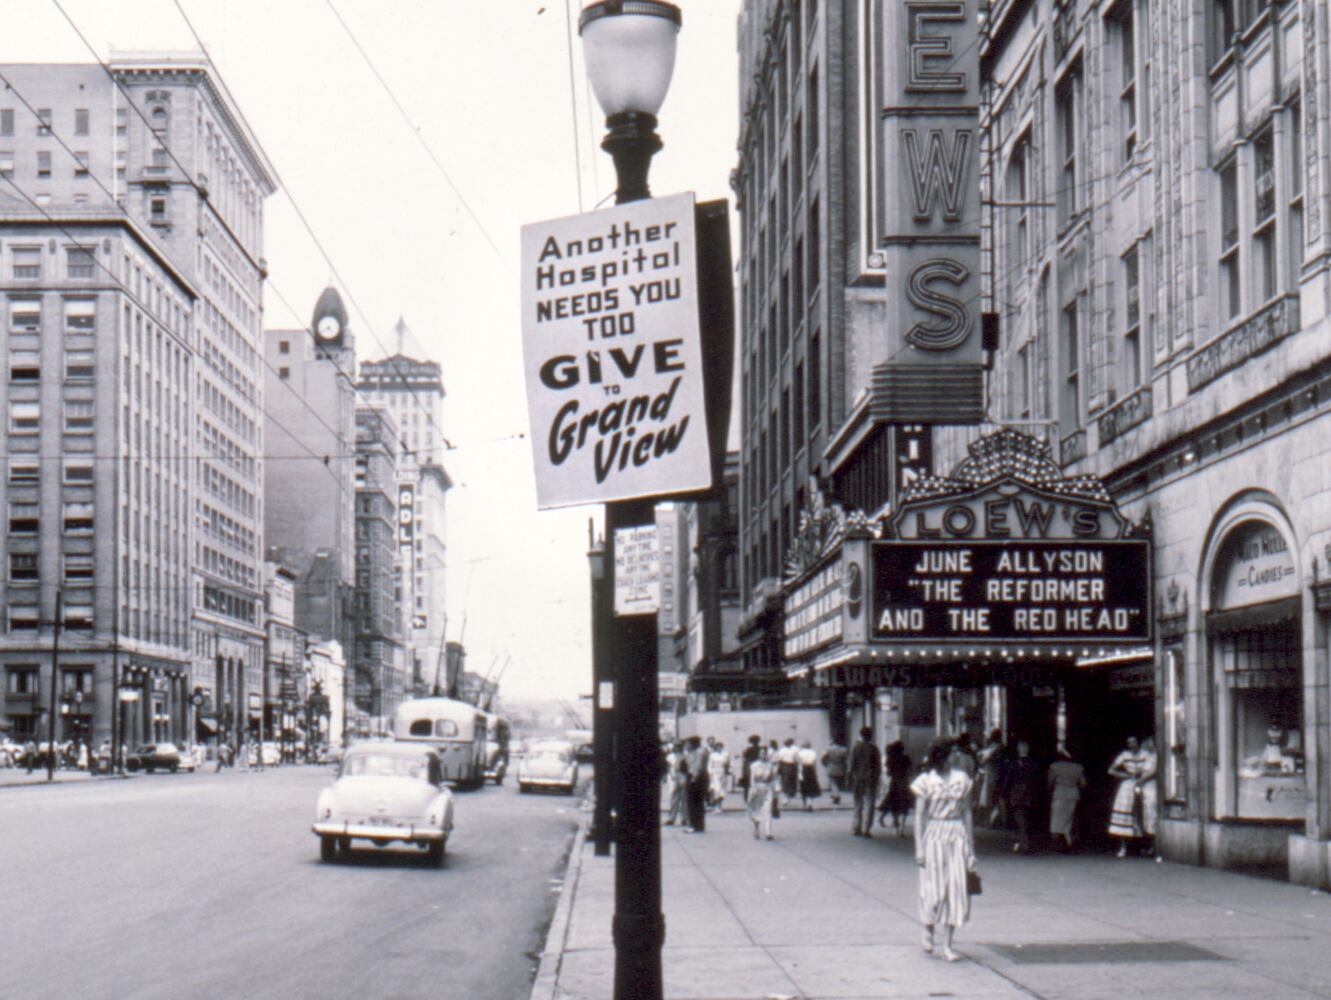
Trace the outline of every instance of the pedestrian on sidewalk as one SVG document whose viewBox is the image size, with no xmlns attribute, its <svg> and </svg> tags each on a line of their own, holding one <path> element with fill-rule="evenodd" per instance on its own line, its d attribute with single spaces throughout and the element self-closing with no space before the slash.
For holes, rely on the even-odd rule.
<svg viewBox="0 0 1331 1000">
<path fill-rule="evenodd" d="M 755 839 L 763 838 L 773 841 L 772 826 L 776 793 L 774 787 L 776 776 L 770 748 L 759 747 L 759 756 L 751 763 L 749 771 L 749 785 L 747 795 L 747 813 L 753 825 L 753 835 Z"/>
<path fill-rule="evenodd" d="M 1073 849 L 1074 842 L 1073 827 L 1076 810 L 1082 791 L 1086 786 L 1085 770 L 1083 766 L 1075 761 L 1066 747 L 1060 746 L 1057 751 L 1057 759 L 1049 766 L 1047 782 L 1051 794 L 1049 829 L 1055 848 L 1066 852 Z"/>
<path fill-rule="evenodd" d="M 747 745 L 744 749 L 741 756 L 741 768 L 738 784 L 743 798 L 747 802 L 748 793 L 750 788 L 750 772 L 753 764 L 761 758 L 762 749 L 760 735 L 754 734 L 748 738 Z"/>
<path fill-rule="evenodd" d="M 29 739 L 24 743 L 24 758 L 27 774 L 33 773 L 37 755 L 37 745 L 33 740 Z"/>
<path fill-rule="evenodd" d="M 905 820 L 911 808 L 913 797 L 910 787 L 910 774 L 912 762 L 901 740 L 896 740 L 888 746 L 886 757 L 886 769 L 888 777 L 888 789 L 880 805 L 880 825 L 886 825 L 886 817 L 890 814 L 892 818 L 892 828 L 899 838 L 905 835 Z"/>
<path fill-rule="evenodd" d="M 1157 778 L 1158 758 L 1153 737 L 1145 737 L 1142 742 L 1142 751 L 1144 759 L 1141 773 L 1137 780 L 1138 793 L 1137 798 L 1139 804 L 1143 842 L 1142 847 L 1143 853 L 1153 856 L 1158 863 L 1163 860 L 1155 848 L 1158 813 L 1158 801 Z"/>
<path fill-rule="evenodd" d="M 667 757 L 667 774 L 668 814 L 664 825 L 671 826 L 683 818 L 687 818 L 686 806 L 687 764 L 684 758 L 683 744 L 677 741 L 672 744 Z"/>
<path fill-rule="evenodd" d="M 953 743 L 952 750 L 954 766 L 966 772 L 967 776 L 974 780 L 978 772 L 978 755 L 969 732 L 963 730 Z"/>
<path fill-rule="evenodd" d="M 873 742 L 873 729 L 867 726 L 860 729 L 860 738 L 851 751 L 849 765 L 849 780 L 854 800 L 853 835 L 871 837 L 871 828 L 881 780 L 882 766 L 881 752 Z"/>
<path fill-rule="evenodd" d="M 727 779 L 730 773 L 730 760 L 723 742 L 709 737 L 708 773 L 709 781 L 709 806 L 719 815 L 723 810 Z"/>
<path fill-rule="evenodd" d="M 1008 802 L 1017 826 L 1018 840 L 1011 848 L 1014 853 L 1032 853 L 1031 825 L 1034 816 L 1039 807 L 1045 783 L 1041 765 L 1030 756 L 1030 747 L 1027 741 L 1019 740 L 1017 744 L 1017 757 L 1010 763 L 1008 786 Z"/>
<path fill-rule="evenodd" d="M 779 756 L 782 748 L 776 739 L 769 740 L 767 761 L 772 770 L 773 793 L 772 806 L 772 818 L 780 818 L 781 812 L 781 796 L 780 792 L 781 776 L 779 765 Z"/>
<path fill-rule="evenodd" d="M 707 749 L 703 747 L 701 739 L 697 734 L 687 739 L 684 758 L 687 775 L 686 799 L 689 828 L 684 832 L 701 833 L 705 832 L 706 802 L 709 785 L 709 769 Z"/>
<path fill-rule="evenodd" d="M 797 757 L 799 768 L 799 793 L 806 811 L 812 812 L 814 808 L 813 801 L 821 796 L 821 788 L 817 774 L 817 753 L 812 749 L 811 741 L 805 740 L 798 751 Z"/>
<path fill-rule="evenodd" d="M 924 928 L 921 943 L 925 953 L 933 953 L 935 927 L 942 927 L 942 957 L 951 963 L 961 958 L 953 949 L 954 931 L 966 923 L 970 914 L 969 872 L 976 871 L 973 836 L 972 799 L 973 780 L 955 763 L 952 746 L 939 741 L 931 748 L 928 769 L 916 778 L 911 787 L 915 800 L 914 838 L 916 863 L 920 867 L 919 888 L 919 915 Z"/>
<path fill-rule="evenodd" d="M 1007 763 L 1001 730 L 995 729 L 990 732 L 984 745 L 977 754 L 978 767 L 977 818 L 988 826 L 995 826 L 1001 819 L 1001 803 L 1000 790 L 1002 773 Z"/>
<path fill-rule="evenodd" d="M 835 736 L 832 742 L 824 751 L 821 759 L 828 777 L 828 785 L 829 795 L 834 806 L 839 805 L 841 793 L 847 790 L 847 785 L 846 781 L 848 750 Z"/>
<path fill-rule="evenodd" d="M 1125 749 L 1116 756 L 1108 771 L 1109 776 L 1119 779 L 1112 805 L 1108 833 L 1119 840 L 1118 858 L 1126 857 L 1130 845 L 1135 845 L 1144 836 L 1138 799 L 1141 792 L 1138 782 L 1145 770 L 1147 759 L 1136 736 L 1129 736 L 1125 742 Z"/>
<path fill-rule="evenodd" d="M 264 747 L 262 741 L 256 738 L 252 745 L 253 749 L 253 760 L 252 765 L 254 769 L 261 771 L 265 770 L 265 764 L 263 756 Z"/>
<path fill-rule="evenodd" d="M 791 804 L 799 791 L 799 751 L 793 738 L 787 738 L 777 754 L 777 764 L 782 794 L 785 804 Z"/>
</svg>

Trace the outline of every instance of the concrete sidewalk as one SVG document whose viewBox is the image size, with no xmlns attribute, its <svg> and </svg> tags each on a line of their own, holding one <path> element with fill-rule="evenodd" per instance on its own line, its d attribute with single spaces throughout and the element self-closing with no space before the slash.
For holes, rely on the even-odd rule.
<svg viewBox="0 0 1331 1000">
<path fill-rule="evenodd" d="M 1093 1000 L 1131 996 L 1155 998 L 1331 998 L 1331 896 L 1278 882 L 1188 866 L 1106 856 L 1012 855 L 1005 835 L 984 833 L 979 848 L 984 891 L 956 942 L 965 960 L 951 965 L 921 952 L 916 911 L 917 872 L 910 841 L 877 831 L 871 840 L 850 836 L 847 812 L 784 813 L 773 842 L 755 841 L 743 812 L 709 817 L 706 835 L 688 835 L 667 827 L 662 836 L 664 910 L 667 926 L 663 963 L 667 1000 L 860 1000 L 938 997 Z M 615 957 L 610 934 L 614 894 L 614 859 L 596 857 L 581 835 L 576 843 L 531 1000 L 610 1000 Z"/>
</svg>

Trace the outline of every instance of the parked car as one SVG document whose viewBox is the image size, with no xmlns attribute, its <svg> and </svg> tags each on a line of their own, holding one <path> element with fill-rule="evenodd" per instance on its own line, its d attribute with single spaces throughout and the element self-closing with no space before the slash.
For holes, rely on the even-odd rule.
<svg viewBox="0 0 1331 1000">
<path fill-rule="evenodd" d="M 172 743 L 143 744 L 126 756 L 126 768 L 133 773 L 141 769 L 151 773 L 158 769 L 168 770 L 173 773 L 179 770 L 181 765 L 181 755 L 177 747 Z"/>
<path fill-rule="evenodd" d="M 573 746 L 569 741 L 544 741 L 532 744 L 519 762 L 516 771 L 516 778 L 520 792 L 525 793 L 535 788 L 559 788 L 571 795 L 576 790 L 579 770 Z"/>
<path fill-rule="evenodd" d="M 323 744 L 316 748 L 315 762 L 319 764 L 336 764 L 341 762 L 344 752 L 342 747 L 337 746 L 330 744 Z"/>
<path fill-rule="evenodd" d="M 328 862 L 347 852 L 355 839 L 367 840 L 379 848 L 398 842 L 425 848 L 432 864 L 441 867 L 453 824 L 453 797 L 443 781 L 443 768 L 437 751 L 418 743 L 376 742 L 359 744 L 346 751 L 334 783 L 320 793 L 312 831 L 320 838 L 321 860 Z"/>
<path fill-rule="evenodd" d="M 197 759 L 193 748 L 189 746 L 180 746 L 178 750 L 180 760 L 179 765 L 179 770 L 190 772 L 194 772 L 197 767 Z"/>
</svg>

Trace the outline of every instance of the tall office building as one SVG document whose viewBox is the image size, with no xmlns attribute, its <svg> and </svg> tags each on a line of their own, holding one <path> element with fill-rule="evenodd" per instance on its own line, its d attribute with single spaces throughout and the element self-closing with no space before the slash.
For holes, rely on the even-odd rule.
<svg viewBox="0 0 1331 1000">
<path fill-rule="evenodd" d="M 296 573 L 295 625 L 313 638 L 338 641 L 350 649 L 352 636 L 348 611 L 354 579 L 355 455 L 355 343 L 340 294 L 331 285 L 318 296 L 308 329 L 282 329 L 265 331 L 265 443 L 270 459 L 265 479 L 265 535 L 270 554 Z"/>
<path fill-rule="evenodd" d="M 34 732 L 39 715 L 33 689 L 51 670 L 50 633 L 58 599 L 66 607 L 60 686 L 69 730 L 98 740 L 111 734 L 113 675 L 125 681 L 133 700 L 124 701 L 125 739 L 185 739 L 240 726 L 262 669 L 262 385 L 258 345 L 262 277 L 262 201 L 275 189 L 273 172 L 230 95 L 201 55 L 117 55 L 108 65 L 6 65 L 11 91 L 0 96 L 0 169 L 11 181 L 0 194 L 10 377 L 4 391 L 10 412 L 7 482 L 10 510 L 9 626 L 3 644 L 9 690 L 27 696 L 4 704 L 20 731 Z M 189 695 L 197 688 L 203 697 L 197 720 L 191 716 Z"/>
<path fill-rule="evenodd" d="M 414 338 L 401 318 L 392 330 L 398 352 L 383 360 L 361 362 L 358 389 L 364 402 L 384 408 L 392 417 L 399 433 L 399 566 L 398 596 L 406 629 L 405 637 L 409 650 L 412 685 L 419 694 L 434 688 L 437 678 L 445 675 L 447 544 L 446 495 L 452 484 L 442 460 L 448 444 L 442 433 L 445 391 L 438 362 L 418 360 L 403 353 Z"/>
<path fill-rule="evenodd" d="M 354 645 L 348 660 L 352 673 L 352 695 L 360 717 L 375 731 L 381 731 L 409 690 L 409 673 L 404 650 L 400 601 L 395 592 L 398 574 L 398 432 L 391 415 L 381 407 L 360 404 L 356 411 L 356 447 L 355 470 L 356 496 L 355 537 Z"/>
<path fill-rule="evenodd" d="M 745 672 L 765 686 L 781 672 L 781 594 L 786 555 L 811 496 L 810 479 L 831 483 L 858 506 L 872 510 L 884 502 L 872 489 L 888 433 L 870 412 L 871 366 L 885 321 L 883 260 L 872 239 L 874 129 L 871 65 L 866 65 L 873 28 L 869 14 L 878 5 L 829 0 L 745 0 L 739 20 L 741 118 L 738 163 L 733 179 L 740 215 L 740 325 L 741 427 L 739 533 L 741 612 L 739 626 Z"/>
</svg>

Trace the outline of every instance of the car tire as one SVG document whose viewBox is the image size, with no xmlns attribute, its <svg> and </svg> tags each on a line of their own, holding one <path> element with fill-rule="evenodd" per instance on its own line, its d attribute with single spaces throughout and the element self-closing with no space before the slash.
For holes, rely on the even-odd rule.
<svg viewBox="0 0 1331 1000">
<path fill-rule="evenodd" d="M 518 789 L 521 794 L 527 794 L 530 790 L 530 786 L 525 783 L 519 782 Z"/>
<path fill-rule="evenodd" d="M 446 850 L 445 841 L 439 840 L 430 842 L 427 848 L 427 860 L 432 867 L 440 868 L 444 866 Z"/>
<path fill-rule="evenodd" d="M 170 773 L 177 773 L 180 765 L 171 765 L 169 768 Z"/>
<path fill-rule="evenodd" d="M 149 774 L 155 773 L 155 767 L 149 764 L 146 768 L 146 772 Z"/>
<path fill-rule="evenodd" d="M 320 857 L 322 862 L 333 862 L 337 860 L 338 850 L 338 843 L 337 838 L 330 836 L 320 836 Z"/>
</svg>

